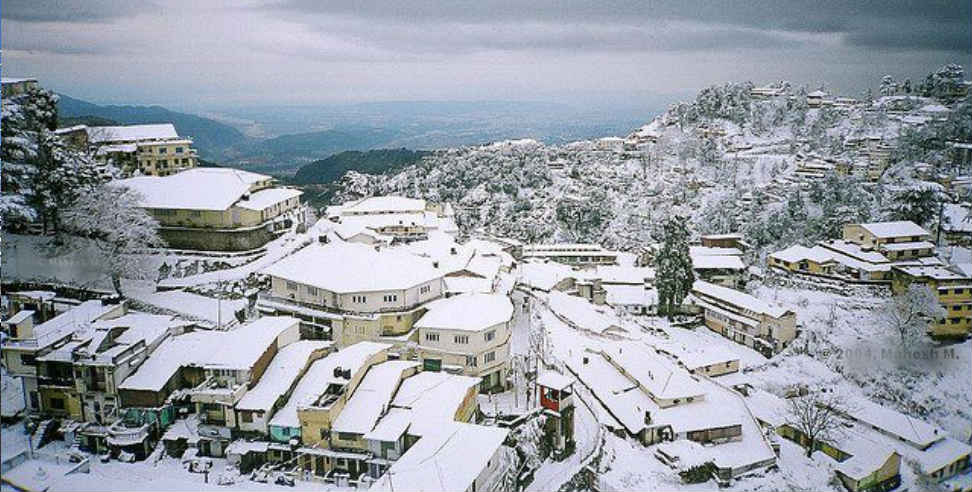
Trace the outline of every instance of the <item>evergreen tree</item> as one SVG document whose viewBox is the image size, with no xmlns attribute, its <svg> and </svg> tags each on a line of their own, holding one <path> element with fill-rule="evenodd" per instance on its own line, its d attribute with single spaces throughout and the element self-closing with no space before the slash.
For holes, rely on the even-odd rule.
<svg viewBox="0 0 972 492">
<path fill-rule="evenodd" d="M 928 186 L 913 186 L 900 191 L 893 195 L 892 201 L 888 208 L 887 215 L 888 220 L 907 220 L 923 226 L 929 224 L 938 217 L 942 200 L 941 191 L 934 187 Z"/>
<path fill-rule="evenodd" d="M 655 259 L 656 277 L 656 286 L 658 293 L 658 312 L 666 315 L 671 319 L 689 292 L 695 280 L 691 258 L 689 254 L 688 237 L 688 232 L 685 218 L 676 215 L 669 218 L 665 223 L 663 227 L 664 240 L 661 248 Z"/>
</svg>

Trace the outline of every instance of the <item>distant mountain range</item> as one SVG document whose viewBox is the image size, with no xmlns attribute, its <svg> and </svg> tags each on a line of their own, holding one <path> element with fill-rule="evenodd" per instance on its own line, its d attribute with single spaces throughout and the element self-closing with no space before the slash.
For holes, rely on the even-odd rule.
<svg viewBox="0 0 972 492">
<path fill-rule="evenodd" d="M 58 105 L 59 123 L 63 126 L 78 124 L 87 124 L 92 125 L 173 123 L 180 135 L 191 137 L 194 141 L 194 146 L 203 158 L 221 161 L 227 149 L 246 140 L 242 132 L 231 126 L 214 120 L 189 114 L 172 111 L 160 106 L 108 105 L 99 105 L 59 94 L 60 99 Z"/>
<path fill-rule="evenodd" d="M 161 106 L 123 105 L 99 105 L 61 94 L 58 105 L 60 125 L 67 126 L 78 124 L 95 125 L 173 123 L 179 134 L 191 137 L 201 157 L 211 162 L 279 176 L 294 176 L 302 167 L 306 167 L 296 179 L 302 183 L 328 184 L 338 178 L 329 169 L 347 168 L 368 172 L 381 172 L 381 163 L 394 164 L 410 157 L 388 154 L 350 154 L 331 161 L 326 159 L 345 151 L 365 151 L 379 149 L 402 149 L 430 150 L 527 137 L 551 144 L 627 133 L 653 115 L 652 110 L 636 107 L 613 110 L 583 110 L 562 104 L 538 102 L 484 101 L 442 101 L 384 102 L 314 106 L 239 107 L 226 109 L 210 118 L 170 110 Z M 232 122 L 245 122 L 263 129 L 270 138 L 247 136 Z"/>
</svg>

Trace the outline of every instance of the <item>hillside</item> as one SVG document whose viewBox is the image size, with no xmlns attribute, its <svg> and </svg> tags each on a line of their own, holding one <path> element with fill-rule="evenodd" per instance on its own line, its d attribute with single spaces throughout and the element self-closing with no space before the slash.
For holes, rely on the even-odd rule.
<svg viewBox="0 0 972 492">
<path fill-rule="evenodd" d="M 98 105 L 61 94 L 57 105 L 59 120 L 65 124 L 107 124 L 111 122 L 118 124 L 130 124 L 173 123 L 180 135 L 193 137 L 194 145 L 201 157 L 216 160 L 222 160 L 226 149 L 245 140 L 245 136 L 237 129 L 214 120 L 184 113 L 175 112 L 160 106 L 104 105 Z"/>
<path fill-rule="evenodd" d="M 364 151 L 345 151 L 300 167 L 292 181 L 297 184 L 328 184 L 337 180 L 349 170 L 372 174 L 379 174 L 397 171 L 405 167 L 416 163 L 431 152 L 425 151 L 415 151 L 403 149 L 384 149 Z"/>
<path fill-rule="evenodd" d="M 759 250 L 834 237 L 845 222 L 907 217 L 909 191 L 938 184 L 923 183 L 917 163 L 930 164 L 937 174 L 968 172 L 950 167 L 945 141 L 969 141 L 970 102 L 967 96 L 959 101 L 934 88 L 910 94 L 897 94 L 835 106 L 810 107 L 807 88 L 789 89 L 780 97 L 758 98 L 751 96 L 752 83 L 715 86 L 704 90 L 692 101 L 677 104 L 625 139 L 575 142 L 563 145 L 546 145 L 530 139 L 436 151 L 415 165 L 391 175 L 373 175 L 350 171 L 342 178 L 334 202 L 371 194 L 403 193 L 456 203 L 460 227 L 467 232 L 479 229 L 528 241 L 596 241 L 613 248 L 634 249 L 657 240 L 655 226 L 672 212 L 690 217 L 696 233 L 743 232 Z M 869 156 L 859 143 L 871 137 L 889 149 L 888 168 L 876 183 L 863 176 L 842 176 L 832 171 L 837 163 L 868 163 Z M 807 167 L 819 161 L 831 166 L 831 172 L 807 172 Z M 913 218 L 932 228 L 935 217 L 924 215 Z M 926 114 L 937 107 L 946 108 L 933 118 Z"/>
</svg>

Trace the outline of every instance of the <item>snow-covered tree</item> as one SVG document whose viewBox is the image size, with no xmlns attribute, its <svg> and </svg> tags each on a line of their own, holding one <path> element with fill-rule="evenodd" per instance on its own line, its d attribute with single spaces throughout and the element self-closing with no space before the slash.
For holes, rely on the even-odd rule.
<svg viewBox="0 0 972 492">
<path fill-rule="evenodd" d="M 849 413 L 844 399 L 834 392 L 825 392 L 815 391 L 803 396 L 788 399 L 787 418 L 787 423 L 802 434 L 802 443 L 805 447 L 806 456 L 811 457 L 814 451 L 819 447 L 820 443 L 839 438 L 842 427 L 841 415 Z"/>
<path fill-rule="evenodd" d="M 688 244 L 688 232 L 685 218 L 673 214 L 663 225 L 663 240 L 661 248 L 655 258 L 656 278 L 656 288 L 658 292 L 658 311 L 668 315 L 670 319 L 676 312 L 691 289 L 695 279 Z"/>
<path fill-rule="evenodd" d="M 907 347 L 914 342 L 921 339 L 929 330 L 930 326 L 946 316 L 946 311 L 942 308 L 934 291 L 926 285 L 913 282 L 904 292 L 889 299 L 880 312 L 884 323 L 892 333 L 896 335 L 903 347 Z"/>
<path fill-rule="evenodd" d="M 937 218 L 943 198 L 941 190 L 935 186 L 920 185 L 916 186 L 910 186 L 893 194 L 887 213 L 887 220 L 908 220 L 920 225 L 927 225 Z"/>
<path fill-rule="evenodd" d="M 60 212 L 68 207 L 84 186 L 102 184 L 117 174 L 112 166 L 99 163 L 82 151 L 67 147 L 53 131 L 57 124 L 56 95 L 44 89 L 31 89 L 24 93 L 3 99 L 2 122 L 2 183 L 3 195 L 0 199 L 0 217 L 6 225 L 41 220 L 46 230 L 57 230 Z"/>
<path fill-rule="evenodd" d="M 122 294 L 121 279 L 152 279 L 153 270 L 146 262 L 143 255 L 147 249 L 165 246 L 158 234 L 158 222 L 139 206 L 141 198 L 137 192 L 117 185 L 105 184 L 81 195 L 62 215 L 63 229 L 71 234 L 87 239 L 97 252 L 100 263 L 110 277 L 116 293 Z M 62 240 L 60 242 L 68 247 L 81 247 L 83 242 Z"/>
<path fill-rule="evenodd" d="M 948 64 L 934 72 L 929 74 L 919 88 L 921 95 L 927 97 L 933 97 L 941 99 L 950 99 L 961 92 L 959 90 L 964 78 L 964 70 L 961 65 L 953 64 Z"/>
<path fill-rule="evenodd" d="M 882 77 L 879 93 L 883 96 L 893 96 L 897 91 L 897 85 L 889 74 Z"/>
</svg>

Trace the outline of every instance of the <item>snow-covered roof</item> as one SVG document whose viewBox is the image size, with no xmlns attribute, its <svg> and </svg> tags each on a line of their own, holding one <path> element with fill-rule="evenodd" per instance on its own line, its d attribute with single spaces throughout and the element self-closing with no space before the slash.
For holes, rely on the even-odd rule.
<svg viewBox="0 0 972 492">
<path fill-rule="evenodd" d="M 295 317 L 264 317 L 230 331 L 197 331 L 169 338 L 130 376 L 118 388 L 129 390 L 160 391 L 181 367 L 190 365 L 211 368 L 240 369 L 250 369 L 271 344 L 277 343 L 277 337 L 289 329 L 295 329 L 299 322 Z"/>
<path fill-rule="evenodd" d="M 689 255 L 693 257 L 704 256 L 722 256 L 724 255 L 741 256 L 742 252 L 737 248 L 721 247 L 691 246 L 689 246 Z"/>
<path fill-rule="evenodd" d="M 404 380 L 395 395 L 391 406 L 410 410 L 410 434 L 421 436 L 434 431 L 446 423 L 454 421 L 457 413 L 470 390 L 475 390 L 480 382 L 479 378 L 446 373 L 425 371 Z"/>
<path fill-rule="evenodd" d="M 920 447 L 925 447 L 945 437 L 945 432 L 923 420 L 917 419 L 862 398 L 857 398 L 852 401 L 852 411 L 848 413 L 850 418 L 878 428 Z"/>
<path fill-rule="evenodd" d="M 558 283 L 567 278 L 575 278 L 579 275 L 568 266 L 558 263 L 553 262 L 549 263 L 529 262 L 523 264 L 519 267 L 520 281 L 527 286 L 544 291 L 550 291 Z"/>
<path fill-rule="evenodd" d="M 691 257 L 692 265 L 693 269 L 714 269 L 743 270 L 746 268 L 739 256 L 729 255 L 714 255 L 710 256 L 695 256 Z"/>
<path fill-rule="evenodd" d="M 290 188 L 268 188 L 250 194 L 248 198 L 244 198 L 236 204 L 241 207 L 252 210 L 261 211 L 272 206 L 303 194 L 302 191 Z"/>
<path fill-rule="evenodd" d="M 12 84 L 26 82 L 35 82 L 38 80 L 34 78 L 20 78 L 6 77 L 2 77 L 0 80 L 0 84 Z"/>
<path fill-rule="evenodd" d="M 372 431 L 364 435 L 365 440 L 370 440 L 392 442 L 398 439 L 405 433 L 412 421 L 412 411 L 408 409 L 392 407 L 375 426 Z"/>
<path fill-rule="evenodd" d="M 957 273 L 943 266 L 937 265 L 896 265 L 892 267 L 913 277 L 921 278 L 926 277 L 938 280 L 960 280 L 967 279 L 968 276 Z"/>
<path fill-rule="evenodd" d="M 381 416 L 387 408 L 402 379 L 404 371 L 418 367 L 419 363 L 415 361 L 393 360 L 374 365 L 368 371 L 333 424 L 333 430 L 339 432 L 365 434 L 372 431 Z"/>
<path fill-rule="evenodd" d="M 697 280 L 693 285 L 693 291 L 748 310 L 778 318 L 792 311 L 784 307 L 773 305 L 765 301 L 744 292 L 703 281 Z"/>
<path fill-rule="evenodd" d="M 920 111 L 924 112 L 935 113 L 939 113 L 950 112 L 950 109 L 940 104 L 928 104 L 920 108 Z"/>
<path fill-rule="evenodd" d="M 265 274 L 339 293 L 349 293 L 406 289 L 425 283 L 441 279 L 444 274 L 443 270 L 434 266 L 432 260 L 390 250 L 377 251 L 372 247 L 363 244 L 334 242 L 326 245 L 315 243 L 308 246 L 262 270 Z"/>
<path fill-rule="evenodd" d="M 944 204 L 943 214 L 948 220 L 943 225 L 944 229 L 951 232 L 957 232 L 972 233 L 972 216 L 970 216 L 970 210 L 972 210 L 972 204 L 967 202 L 962 204 Z"/>
<path fill-rule="evenodd" d="M 42 348 L 63 338 L 70 335 L 78 329 L 86 328 L 89 324 L 118 308 L 118 305 L 104 305 L 98 300 L 92 300 L 83 302 L 67 311 L 43 323 L 36 325 L 33 329 L 33 337 L 37 342 L 36 347 Z"/>
<path fill-rule="evenodd" d="M 578 328 L 601 334 L 609 330 L 622 330 L 620 323 L 615 317 L 598 311 L 593 304 L 582 298 L 555 291 L 549 294 L 548 305 L 555 314 L 567 320 Z"/>
<path fill-rule="evenodd" d="M 147 140 L 156 140 L 175 139 L 179 137 L 173 124 L 168 123 L 164 124 L 150 124 L 118 126 L 87 127 L 88 139 L 93 143 L 118 142 L 123 142 Z"/>
<path fill-rule="evenodd" d="M 917 241 L 915 242 L 909 242 L 887 243 L 880 245 L 879 249 L 890 251 L 898 251 L 922 249 L 934 249 L 935 245 L 928 241 Z"/>
<path fill-rule="evenodd" d="M 568 377 L 559 373 L 551 371 L 543 371 L 538 377 L 536 381 L 538 385 L 557 390 L 562 390 L 567 388 L 574 383 L 573 378 Z"/>
<path fill-rule="evenodd" d="M 778 259 L 789 263 L 793 263 L 808 260 L 821 264 L 834 261 L 833 256 L 829 252 L 822 248 L 816 247 L 810 248 L 797 244 L 780 251 L 775 252 L 769 255 L 772 258 Z"/>
<path fill-rule="evenodd" d="M 3 322 L 10 324 L 18 324 L 32 317 L 36 312 L 32 310 L 25 309 L 19 311 L 15 314 Z"/>
<path fill-rule="evenodd" d="M 426 201 L 421 199 L 415 199 L 397 196 L 379 196 L 364 198 L 355 202 L 345 203 L 342 207 L 342 215 L 347 215 L 363 213 L 369 214 L 378 213 L 387 213 L 424 212 L 426 208 Z"/>
<path fill-rule="evenodd" d="M 907 236 L 929 236 L 930 233 L 913 222 L 909 221 L 894 221 L 890 222 L 864 223 L 858 225 L 878 238 L 891 238 Z"/>
<path fill-rule="evenodd" d="M 194 168 L 167 176 L 142 176 L 119 180 L 113 183 L 133 189 L 142 195 L 141 205 L 146 208 L 159 209 L 177 209 L 225 211 L 245 195 L 254 183 L 272 179 L 268 176 L 229 168 Z"/>
<path fill-rule="evenodd" d="M 866 262 L 874 264 L 888 263 L 887 257 L 875 251 L 866 251 L 858 244 L 842 240 L 833 240 L 819 243 L 817 244 L 826 249 L 838 252 L 844 255 Z"/>
<path fill-rule="evenodd" d="M 286 331 L 290 330 L 297 331 L 300 322 L 297 318 L 286 316 L 265 316 L 229 331 L 219 332 L 222 336 L 217 350 L 207 360 L 197 362 L 207 368 L 214 368 L 247 370 L 254 366 L 260 357 L 272 344 L 276 343 L 277 338 Z"/>
<path fill-rule="evenodd" d="M 656 275 L 655 269 L 648 267 L 638 267 L 622 265 L 597 265 L 593 270 L 589 269 L 582 271 L 576 272 L 576 276 L 591 279 L 600 279 L 603 284 L 621 284 L 642 285 L 647 281 L 653 280 Z"/>
<path fill-rule="evenodd" d="M 425 435 L 407 451 L 371 486 L 370 491 L 410 490 L 434 492 L 441 491 L 462 491 L 469 490 L 472 484 L 487 467 L 505 440 L 510 430 L 495 427 L 461 423 L 454 423 L 441 426 L 435 433 Z"/>
<path fill-rule="evenodd" d="M 459 276 L 444 277 L 445 291 L 450 294 L 465 293 L 489 293 L 493 292 L 492 283 L 489 279 L 475 277 Z"/>
<path fill-rule="evenodd" d="M 257 410 L 266 412 L 270 410 L 274 404 L 292 385 L 307 364 L 314 352 L 326 350 L 332 346 L 334 342 L 314 340 L 301 340 L 290 344 L 280 349 L 271 361 L 256 386 L 248 390 L 235 407 L 241 410 Z"/>
<path fill-rule="evenodd" d="M 427 312 L 413 325 L 417 328 L 426 329 L 430 328 L 469 331 L 480 331 L 502 323 L 508 322 L 512 319 L 513 311 L 512 303 L 507 295 L 497 294 L 489 294 L 474 293 L 455 296 L 434 301 L 426 305 Z"/>
<path fill-rule="evenodd" d="M 270 426 L 289 427 L 300 427 L 297 412 L 299 407 L 312 405 L 324 392 L 330 383 L 335 382 L 346 384 L 348 380 L 334 377 L 334 369 L 339 367 L 351 371 L 353 377 L 371 357 L 390 348 L 390 344 L 371 342 L 360 342 L 340 350 L 314 362 L 301 378 L 287 402 L 273 417 L 269 422 Z"/>
<path fill-rule="evenodd" d="M 606 302 L 611 305 L 630 306 L 652 306 L 657 304 L 657 291 L 654 289 L 647 289 L 642 285 L 616 285 L 604 284 L 603 287 L 606 293 Z"/>
<path fill-rule="evenodd" d="M 705 392 L 694 377 L 685 370 L 677 366 L 670 360 L 646 345 L 634 343 L 618 343 L 615 351 L 607 348 L 602 353 L 616 364 L 624 368 L 625 372 L 642 386 L 656 399 L 680 399 L 703 396 Z"/>
</svg>

